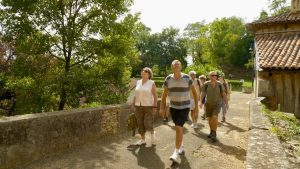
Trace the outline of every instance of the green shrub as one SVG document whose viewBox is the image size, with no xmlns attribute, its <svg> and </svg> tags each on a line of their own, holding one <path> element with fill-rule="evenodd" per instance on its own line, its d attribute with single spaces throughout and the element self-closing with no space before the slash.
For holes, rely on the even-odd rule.
<svg viewBox="0 0 300 169">
<path fill-rule="evenodd" d="M 232 91 L 242 91 L 242 88 L 243 82 L 242 82 L 238 80 L 228 80 L 228 83 L 231 88 Z"/>
<path fill-rule="evenodd" d="M 222 71 L 219 67 L 218 67 L 208 64 L 204 64 L 202 65 L 193 65 L 186 67 L 184 71 L 183 72 L 187 74 L 191 71 L 194 70 L 192 71 L 196 71 L 197 75 L 197 76 L 204 75 L 208 76 L 208 73 L 211 71 L 217 71 L 218 74 L 223 72 Z"/>
<path fill-rule="evenodd" d="M 165 80 L 165 77 L 153 77 L 152 80 L 156 81 L 159 80 L 157 81 L 164 80 Z"/>
<path fill-rule="evenodd" d="M 243 82 L 236 80 L 228 80 L 228 84 L 231 84 L 233 86 L 242 86 L 243 84 Z"/>
</svg>

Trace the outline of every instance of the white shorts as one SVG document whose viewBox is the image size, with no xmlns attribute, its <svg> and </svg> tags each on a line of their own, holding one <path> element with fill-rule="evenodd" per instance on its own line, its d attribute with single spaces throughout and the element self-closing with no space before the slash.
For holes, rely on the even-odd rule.
<svg viewBox="0 0 300 169">
<path fill-rule="evenodd" d="M 190 102 L 190 110 L 194 110 L 195 106 L 194 99 L 191 99 Z"/>
<path fill-rule="evenodd" d="M 168 95 L 166 98 L 166 104 L 169 105 L 170 105 L 170 99 Z"/>
</svg>

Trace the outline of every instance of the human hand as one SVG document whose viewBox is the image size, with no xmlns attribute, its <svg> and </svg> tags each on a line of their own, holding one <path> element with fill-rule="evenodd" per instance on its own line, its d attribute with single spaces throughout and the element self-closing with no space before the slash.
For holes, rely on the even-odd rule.
<svg viewBox="0 0 300 169">
<path fill-rule="evenodd" d="M 165 111 L 162 109 L 161 108 L 159 112 L 161 117 L 165 117 Z"/>
<path fill-rule="evenodd" d="M 229 104 L 227 102 L 226 107 L 228 111 L 229 108 Z"/>
<path fill-rule="evenodd" d="M 135 111 L 136 109 L 134 104 L 132 104 L 130 108 L 132 110 L 130 111 Z"/>
<path fill-rule="evenodd" d="M 157 107 L 153 107 L 152 110 L 152 115 L 155 115 L 157 112 Z"/>
<path fill-rule="evenodd" d="M 204 103 L 200 102 L 199 106 L 202 110 L 203 105 L 203 104 Z"/>
</svg>

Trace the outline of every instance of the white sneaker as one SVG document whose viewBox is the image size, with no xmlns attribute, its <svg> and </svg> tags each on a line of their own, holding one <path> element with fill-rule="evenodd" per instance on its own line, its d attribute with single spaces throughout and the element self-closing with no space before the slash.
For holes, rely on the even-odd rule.
<svg viewBox="0 0 300 169">
<path fill-rule="evenodd" d="M 197 123 L 194 123 L 194 127 L 192 128 L 196 129 L 199 128 Z"/>
<path fill-rule="evenodd" d="M 138 146 L 145 145 L 147 143 L 142 139 L 140 140 L 134 144 Z"/>
<path fill-rule="evenodd" d="M 179 148 L 178 153 L 180 155 L 184 155 L 185 154 L 184 147 L 183 145 Z"/>
<path fill-rule="evenodd" d="M 178 158 L 178 154 L 175 150 L 172 155 L 172 157 L 171 155 L 169 159 L 175 163 L 179 163 Z"/>
<path fill-rule="evenodd" d="M 193 122 L 191 125 L 191 128 L 194 128 L 195 127 Z"/>
<path fill-rule="evenodd" d="M 157 144 L 155 142 L 155 133 L 151 133 L 150 139 L 150 143 L 153 145 Z"/>
</svg>

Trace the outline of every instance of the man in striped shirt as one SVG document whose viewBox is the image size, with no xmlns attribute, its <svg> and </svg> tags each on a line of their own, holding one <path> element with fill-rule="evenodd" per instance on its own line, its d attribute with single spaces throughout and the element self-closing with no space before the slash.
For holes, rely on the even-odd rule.
<svg viewBox="0 0 300 169">
<path fill-rule="evenodd" d="M 190 92 L 193 94 L 194 102 L 198 103 L 197 93 L 195 88 L 192 84 L 192 81 L 189 76 L 181 72 L 181 62 L 177 60 L 174 60 L 171 66 L 173 73 L 166 77 L 164 84 L 164 89 L 161 100 L 160 113 L 163 118 L 165 116 L 166 108 L 165 110 L 166 104 L 166 98 L 169 94 L 170 102 L 170 111 L 174 124 L 175 122 L 176 134 L 175 149 L 173 154 L 169 157 L 174 162 L 178 163 L 178 155 L 184 154 L 183 139 L 183 126 L 186 120 L 190 110 Z M 194 112 L 198 113 L 198 106 L 199 105 L 195 104 Z"/>
</svg>

